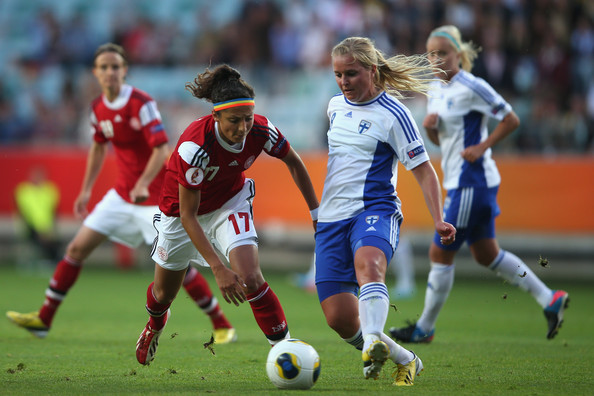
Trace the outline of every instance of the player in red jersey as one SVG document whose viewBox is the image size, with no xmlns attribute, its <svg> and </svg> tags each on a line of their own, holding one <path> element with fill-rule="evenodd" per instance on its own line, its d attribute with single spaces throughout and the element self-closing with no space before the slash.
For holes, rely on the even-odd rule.
<svg viewBox="0 0 594 396">
<path fill-rule="evenodd" d="M 169 161 L 159 205 L 161 211 L 160 218 L 155 224 L 158 231 L 158 239 L 154 246 L 152 256 L 156 264 L 154 282 L 148 286 L 146 307 L 150 317 L 137 342 L 136 357 L 141 364 L 148 364 L 154 359 L 159 337 L 170 315 L 169 308 L 181 285 L 186 270 L 191 262 L 210 266 L 225 300 L 237 306 L 247 300 L 251 307 L 256 321 L 271 345 L 289 337 L 289 331 L 281 304 L 263 277 L 258 260 L 257 237 L 253 221 L 252 202 L 255 194 L 254 181 L 245 177 L 244 173 L 263 151 L 283 161 L 301 192 L 312 214 L 315 229 L 318 201 L 306 168 L 301 159 L 278 129 L 265 117 L 254 113 L 254 89 L 243 80 L 238 72 L 227 65 L 220 65 L 212 71 L 208 69 L 185 87 L 196 97 L 214 103 L 212 114 L 198 119 L 189 125 L 181 136 Z"/>
<path fill-rule="evenodd" d="M 158 211 L 157 204 L 165 173 L 165 162 L 169 154 L 168 141 L 156 103 L 149 95 L 125 83 L 128 66 L 123 47 L 110 43 L 99 46 L 95 54 L 93 72 L 102 90 L 102 95 L 93 101 L 91 107 L 91 122 L 94 141 L 89 152 L 85 174 L 80 193 L 75 202 L 74 211 L 77 216 L 86 220 L 68 246 L 64 257 L 58 264 L 45 294 L 45 301 L 39 311 L 25 314 L 12 311 L 7 312 L 7 317 L 16 324 L 42 339 L 48 334 L 54 315 L 69 289 L 73 286 L 82 268 L 83 262 L 99 244 L 107 238 L 135 248 L 143 242 L 152 243 L 155 237 L 155 230 L 152 224 L 153 215 Z M 185 288 L 202 310 L 210 316 L 219 343 L 230 342 L 235 336 L 235 331 L 223 314 L 205 279 L 194 269 L 187 272 L 184 282 Z M 118 167 L 118 173 L 115 185 L 89 215 L 87 208 L 93 186 L 98 176 L 108 149 L 107 142 L 111 142 L 114 148 Z"/>
</svg>

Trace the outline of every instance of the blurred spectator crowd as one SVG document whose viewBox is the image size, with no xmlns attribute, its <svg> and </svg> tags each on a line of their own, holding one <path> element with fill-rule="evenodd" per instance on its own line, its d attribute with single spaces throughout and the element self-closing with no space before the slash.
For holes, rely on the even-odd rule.
<svg viewBox="0 0 594 396">
<path fill-rule="evenodd" d="M 239 69 L 256 88 L 258 111 L 267 115 L 303 149 L 323 149 L 326 128 L 325 107 L 330 96 L 337 92 L 331 68 L 329 54 L 332 46 L 345 37 L 356 35 L 371 37 L 386 54 L 424 53 L 426 38 L 432 29 L 445 23 L 459 26 L 465 41 L 470 40 L 483 48 L 472 72 L 484 78 L 512 104 L 522 121 L 521 128 L 497 147 L 497 151 L 509 153 L 581 153 L 594 154 L 594 3 L 590 0 L 190 0 L 59 0 L 0 0 L 0 144 L 85 144 L 89 139 L 88 104 L 99 92 L 90 70 L 94 50 L 99 44 L 109 41 L 122 44 L 128 52 L 130 63 L 129 82 L 150 93 L 157 101 L 167 127 L 176 136 L 188 122 L 209 109 L 184 91 L 184 84 L 208 66 L 226 62 Z M 419 118 L 424 114 L 424 98 L 414 97 L 407 104 Z"/>
</svg>

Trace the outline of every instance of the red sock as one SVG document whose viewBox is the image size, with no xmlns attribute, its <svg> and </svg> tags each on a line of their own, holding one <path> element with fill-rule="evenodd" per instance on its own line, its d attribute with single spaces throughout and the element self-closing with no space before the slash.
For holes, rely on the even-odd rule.
<svg viewBox="0 0 594 396">
<path fill-rule="evenodd" d="M 167 316 L 166 314 L 171 304 L 162 304 L 157 301 L 154 296 L 153 289 L 154 281 L 149 286 L 147 290 L 147 298 L 146 309 L 150 315 L 149 320 L 149 326 L 154 330 L 158 330 L 162 329 L 165 325 Z"/>
<path fill-rule="evenodd" d="M 210 317 L 214 329 L 225 328 L 231 328 L 231 325 L 225 316 L 216 298 L 213 294 L 206 280 L 194 267 L 190 267 L 184 279 L 183 285 L 186 291 L 201 309 L 206 314 Z"/>
<path fill-rule="evenodd" d="M 39 312 L 39 316 L 43 323 L 49 327 L 59 306 L 65 297 L 68 291 L 76 281 L 82 268 L 82 263 L 74 260 L 69 257 L 65 256 L 58 264 L 50 281 L 49 286 L 46 290 L 45 295 L 45 300 Z"/>
<path fill-rule="evenodd" d="M 275 293 L 270 288 L 266 282 L 255 292 L 246 296 L 250 304 L 257 323 L 265 335 L 271 343 L 285 338 L 288 333 L 288 329 L 284 312 L 280 303 Z"/>
</svg>

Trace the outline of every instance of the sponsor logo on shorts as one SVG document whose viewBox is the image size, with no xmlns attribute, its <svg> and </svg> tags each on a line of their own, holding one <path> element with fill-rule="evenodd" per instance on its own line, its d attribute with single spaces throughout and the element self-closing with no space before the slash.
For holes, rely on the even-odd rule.
<svg viewBox="0 0 594 396">
<path fill-rule="evenodd" d="M 167 261 L 168 257 L 168 254 L 166 250 L 161 246 L 160 245 L 157 249 L 157 253 L 159 258 L 163 261 Z"/>
</svg>

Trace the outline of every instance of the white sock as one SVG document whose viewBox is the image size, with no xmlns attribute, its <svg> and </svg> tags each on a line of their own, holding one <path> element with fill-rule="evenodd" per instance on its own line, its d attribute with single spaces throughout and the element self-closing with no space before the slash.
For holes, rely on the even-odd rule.
<svg viewBox="0 0 594 396">
<path fill-rule="evenodd" d="M 360 290 L 359 299 L 359 315 L 361 324 L 361 328 L 364 341 L 363 351 L 373 342 L 380 339 L 382 333 L 387 319 L 389 307 L 389 296 L 386 285 L 380 282 L 372 282 L 363 285 Z"/>
<path fill-rule="evenodd" d="M 522 260 L 512 253 L 501 249 L 495 260 L 487 267 L 511 284 L 529 292 L 543 308 L 548 304 L 551 298 L 552 292 L 532 271 Z"/>
<path fill-rule="evenodd" d="M 421 316 L 417 322 L 417 326 L 423 331 L 428 333 L 435 328 L 436 321 L 441 309 L 446 301 L 453 286 L 455 269 L 454 264 L 448 265 L 431 262 L 431 269 L 428 276 L 428 282 L 425 296 L 425 300 L 423 312 Z"/>
<path fill-rule="evenodd" d="M 394 363 L 406 364 L 410 362 L 414 358 L 414 354 L 410 351 L 396 343 L 393 339 L 386 335 L 383 332 L 380 336 L 381 341 L 383 341 L 388 347 L 390 352 L 389 357 Z"/>
</svg>

